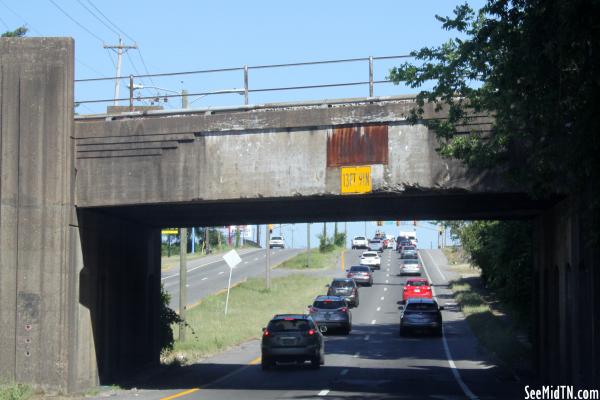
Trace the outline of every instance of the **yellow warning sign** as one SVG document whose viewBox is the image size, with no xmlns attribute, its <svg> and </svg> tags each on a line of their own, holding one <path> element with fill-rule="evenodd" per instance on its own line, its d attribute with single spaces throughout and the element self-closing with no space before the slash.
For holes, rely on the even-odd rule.
<svg viewBox="0 0 600 400">
<path fill-rule="evenodd" d="M 176 228 L 169 228 L 161 230 L 161 234 L 166 235 L 175 235 L 179 234 L 179 230 Z"/>
<path fill-rule="evenodd" d="M 371 165 L 367 166 L 340 167 L 341 191 L 342 194 L 360 194 L 372 192 Z"/>
</svg>

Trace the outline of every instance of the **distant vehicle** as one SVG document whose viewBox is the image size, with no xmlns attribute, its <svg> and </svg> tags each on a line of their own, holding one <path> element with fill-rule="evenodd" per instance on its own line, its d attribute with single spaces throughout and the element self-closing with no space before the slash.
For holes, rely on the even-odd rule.
<svg viewBox="0 0 600 400">
<path fill-rule="evenodd" d="M 408 278 L 403 289 L 403 301 L 405 302 L 412 298 L 425 298 L 432 299 L 433 296 L 432 289 L 427 279 L 423 278 Z"/>
<path fill-rule="evenodd" d="M 324 362 L 324 341 L 321 330 L 326 331 L 326 327 L 318 327 L 310 315 L 296 314 L 282 314 L 275 315 L 266 328 L 263 328 L 263 333 L 261 345 L 262 360 L 261 363 L 262 369 L 265 370 L 275 366 L 277 361 L 286 362 L 301 362 L 310 361 L 312 368 L 318 369 Z"/>
<path fill-rule="evenodd" d="M 350 306 L 355 307 L 359 307 L 359 294 L 358 287 L 355 281 L 351 278 L 336 278 L 330 283 L 332 284 L 327 285 L 328 289 L 327 296 L 338 296 L 343 298 Z"/>
<path fill-rule="evenodd" d="M 313 304 L 308 306 L 310 314 L 314 321 L 320 326 L 326 326 L 329 333 L 332 329 L 341 329 L 345 334 L 349 334 L 352 328 L 352 319 L 351 312 L 346 302 L 342 297 L 336 296 L 319 296 L 314 300 Z"/>
<path fill-rule="evenodd" d="M 285 244 L 282 236 L 272 236 L 269 242 L 269 246 L 271 249 L 276 247 L 283 248 L 281 249 L 285 248 Z"/>
<path fill-rule="evenodd" d="M 395 244 L 395 239 L 393 235 L 386 235 L 387 243 L 386 248 L 393 249 L 394 249 L 396 245 Z"/>
<path fill-rule="evenodd" d="M 372 286 L 373 282 L 373 274 L 371 268 L 363 265 L 353 266 L 347 270 L 347 277 L 352 279 L 358 284 L 363 284 L 368 286 Z"/>
<path fill-rule="evenodd" d="M 403 259 L 408 259 L 412 258 L 417 259 L 418 257 L 416 248 L 413 246 L 403 246 L 400 256 Z"/>
<path fill-rule="evenodd" d="M 417 245 L 417 241 L 416 232 L 412 231 L 406 231 L 404 232 L 400 232 L 399 236 L 408 239 L 411 243 L 411 244 L 415 246 Z"/>
<path fill-rule="evenodd" d="M 368 240 L 363 236 L 355 236 L 351 243 L 352 249 L 367 249 L 368 247 Z"/>
<path fill-rule="evenodd" d="M 379 255 L 376 251 L 364 251 L 360 257 L 360 264 L 368 266 L 372 269 L 378 269 L 378 271 L 381 267 L 381 259 Z"/>
<path fill-rule="evenodd" d="M 383 252 L 383 243 L 381 240 L 377 239 L 371 239 L 373 240 L 369 240 L 368 246 L 368 250 L 372 251 Z"/>
<path fill-rule="evenodd" d="M 425 330 L 433 332 L 437 336 L 442 336 L 443 332 L 441 311 L 444 307 L 439 307 L 436 301 L 432 299 L 422 299 L 414 298 L 408 300 L 404 308 L 401 313 L 399 332 L 401 337 L 410 331 Z"/>
<path fill-rule="evenodd" d="M 409 239 L 399 236 L 396 239 L 396 251 L 401 252 L 402 248 L 405 246 L 412 246 L 412 244 Z"/>
<path fill-rule="evenodd" d="M 402 264 L 400 268 L 400 275 L 420 275 L 421 273 L 421 267 L 420 263 L 418 259 L 404 259 Z"/>
</svg>

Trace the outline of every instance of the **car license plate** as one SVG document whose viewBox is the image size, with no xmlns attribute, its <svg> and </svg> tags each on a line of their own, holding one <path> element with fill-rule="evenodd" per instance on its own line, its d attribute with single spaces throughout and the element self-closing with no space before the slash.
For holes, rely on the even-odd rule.
<svg viewBox="0 0 600 400">
<path fill-rule="evenodd" d="M 281 339 L 281 343 L 284 345 L 294 345 L 296 341 L 296 338 L 294 337 L 282 337 Z"/>
<path fill-rule="evenodd" d="M 422 291 L 419 289 L 415 289 L 414 291 L 415 293 L 419 293 Z"/>
</svg>

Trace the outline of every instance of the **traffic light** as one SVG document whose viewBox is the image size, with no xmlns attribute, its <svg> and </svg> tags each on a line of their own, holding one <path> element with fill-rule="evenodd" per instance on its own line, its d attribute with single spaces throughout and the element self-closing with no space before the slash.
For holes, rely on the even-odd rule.
<svg viewBox="0 0 600 400">
<path fill-rule="evenodd" d="M 377 226 L 383 226 L 383 221 L 376 221 Z"/>
<path fill-rule="evenodd" d="M 417 225 L 416 220 L 413 220 L 413 226 L 416 226 Z"/>
<path fill-rule="evenodd" d="M 273 229 L 273 224 L 268 224 L 269 233 L 272 233 Z"/>
<path fill-rule="evenodd" d="M 396 226 L 400 226 L 400 221 L 397 220 L 396 222 Z"/>
</svg>

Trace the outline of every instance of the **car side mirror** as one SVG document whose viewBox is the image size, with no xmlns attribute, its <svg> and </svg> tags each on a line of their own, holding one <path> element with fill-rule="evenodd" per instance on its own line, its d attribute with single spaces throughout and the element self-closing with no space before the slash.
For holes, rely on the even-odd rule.
<svg viewBox="0 0 600 400">
<path fill-rule="evenodd" d="M 323 333 L 327 332 L 327 326 L 325 325 L 319 325 L 318 328 L 321 333 Z"/>
</svg>

